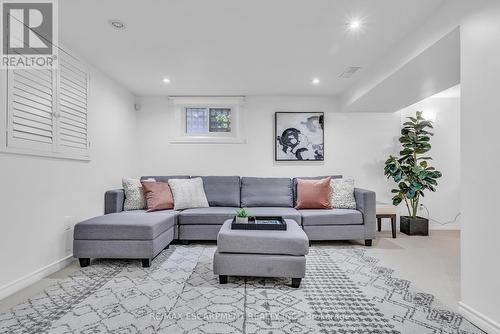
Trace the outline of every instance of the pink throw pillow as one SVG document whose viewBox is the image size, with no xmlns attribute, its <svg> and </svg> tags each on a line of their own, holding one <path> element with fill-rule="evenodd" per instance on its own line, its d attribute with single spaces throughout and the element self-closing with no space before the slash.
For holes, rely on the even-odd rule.
<svg viewBox="0 0 500 334">
<path fill-rule="evenodd" d="M 143 190 L 147 205 L 147 212 L 162 210 L 173 209 L 174 205 L 174 201 L 172 193 L 168 183 L 164 182 L 158 182 L 145 181 L 141 182 Z"/>
<path fill-rule="evenodd" d="M 330 184 L 331 177 L 326 178 L 318 180 L 311 180 L 297 179 L 297 194 L 296 209 L 330 209 L 330 193 L 331 189 Z"/>
</svg>

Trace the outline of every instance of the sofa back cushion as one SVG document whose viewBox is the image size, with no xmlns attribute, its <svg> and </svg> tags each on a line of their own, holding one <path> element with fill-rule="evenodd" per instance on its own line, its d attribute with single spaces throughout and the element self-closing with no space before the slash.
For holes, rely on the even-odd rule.
<svg viewBox="0 0 500 334">
<path fill-rule="evenodd" d="M 240 176 L 190 176 L 193 178 L 198 177 L 202 177 L 205 193 L 210 206 L 233 207 L 240 207 Z"/>
<path fill-rule="evenodd" d="M 249 177 L 241 177 L 241 207 L 293 207 L 292 183 L 290 178 L 271 178 Z"/>
<path fill-rule="evenodd" d="M 317 180 L 324 179 L 328 177 L 331 177 L 331 179 L 338 179 L 344 177 L 341 175 L 328 175 L 326 176 L 317 176 L 297 177 L 293 178 L 292 182 L 293 196 L 293 205 L 296 206 L 297 202 L 297 179 L 308 180 Z"/>
<path fill-rule="evenodd" d="M 163 182 L 168 183 L 168 180 L 171 179 L 188 179 L 191 177 L 187 175 L 171 175 L 169 176 L 143 176 L 141 177 L 141 181 L 143 181 L 149 179 L 153 179 L 158 182 Z"/>
</svg>

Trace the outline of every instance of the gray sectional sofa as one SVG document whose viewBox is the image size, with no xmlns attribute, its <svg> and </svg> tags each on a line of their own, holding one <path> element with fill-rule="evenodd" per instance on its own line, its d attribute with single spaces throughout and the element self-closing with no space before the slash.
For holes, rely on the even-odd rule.
<svg viewBox="0 0 500 334">
<path fill-rule="evenodd" d="M 200 176 L 203 180 L 205 191 L 210 207 L 189 209 L 179 211 L 171 210 L 148 212 L 143 210 L 123 211 L 125 195 L 122 189 L 106 191 L 105 196 L 105 215 L 97 217 L 78 223 L 74 231 L 74 257 L 79 258 L 81 266 L 90 264 L 90 258 L 133 258 L 142 259 L 143 266 L 149 266 L 152 259 L 174 240 L 179 240 L 184 243 L 196 240 L 217 240 L 217 235 L 224 222 L 233 217 L 237 208 L 246 207 L 253 216 L 280 216 L 293 220 L 302 227 L 310 240 L 349 240 L 358 239 L 365 240 L 365 245 L 370 246 L 375 237 L 376 215 L 375 210 L 376 206 L 375 192 L 355 188 L 356 210 L 340 209 L 321 209 L 299 210 L 295 209 L 296 179 L 228 176 Z M 171 178 L 190 178 L 186 174 L 177 176 L 144 176 L 143 179 L 153 178 L 157 181 L 166 182 Z M 317 180 L 326 176 L 308 178 Z"/>
</svg>

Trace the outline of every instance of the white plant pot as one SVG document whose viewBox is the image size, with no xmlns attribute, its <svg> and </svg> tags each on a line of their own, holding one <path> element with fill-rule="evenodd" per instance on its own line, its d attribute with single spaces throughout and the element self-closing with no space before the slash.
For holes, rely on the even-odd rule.
<svg viewBox="0 0 500 334">
<path fill-rule="evenodd" d="M 248 217 L 236 217 L 236 223 L 248 223 Z"/>
</svg>

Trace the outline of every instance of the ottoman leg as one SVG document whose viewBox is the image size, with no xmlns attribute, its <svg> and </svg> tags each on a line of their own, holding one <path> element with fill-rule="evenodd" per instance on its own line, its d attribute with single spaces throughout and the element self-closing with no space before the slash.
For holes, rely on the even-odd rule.
<svg viewBox="0 0 500 334">
<path fill-rule="evenodd" d="M 146 268 L 150 267 L 151 263 L 151 259 L 147 258 L 149 259 L 141 259 L 142 263 L 142 267 L 145 268 Z"/>
<path fill-rule="evenodd" d="M 370 247 L 372 246 L 372 240 L 368 239 L 366 240 L 365 241 L 365 246 Z"/>
<path fill-rule="evenodd" d="M 301 278 L 292 278 L 292 285 L 291 283 L 292 288 L 299 288 L 299 286 L 300 288 Z"/>
<path fill-rule="evenodd" d="M 226 275 L 219 275 L 219 283 L 222 284 L 227 284 L 228 282 L 228 276 Z"/>
<path fill-rule="evenodd" d="M 90 258 L 79 258 L 79 262 L 81 267 L 86 267 L 90 265 Z"/>
</svg>

